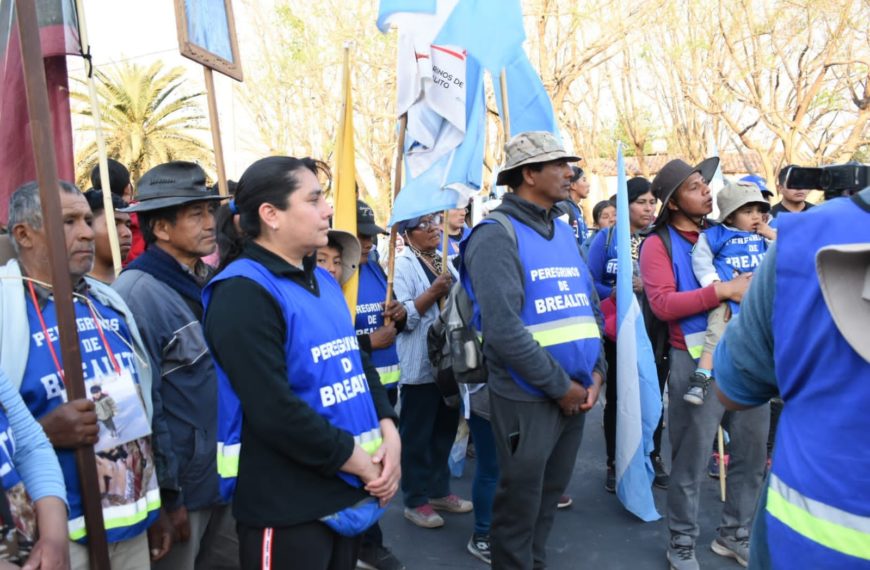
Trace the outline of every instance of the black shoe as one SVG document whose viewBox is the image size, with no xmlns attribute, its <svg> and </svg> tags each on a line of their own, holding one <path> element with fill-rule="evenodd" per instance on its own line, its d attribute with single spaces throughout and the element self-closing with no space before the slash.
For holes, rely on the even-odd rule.
<svg viewBox="0 0 870 570">
<path fill-rule="evenodd" d="M 660 456 L 655 456 L 651 458 L 655 474 L 654 476 L 653 485 L 658 488 L 667 490 L 669 481 L 669 474 L 665 471 L 663 462 Z"/>
<path fill-rule="evenodd" d="M 695 371 L 689 380 L 689 388 L 682 398 L 688 403 L 698 406 L 703 405 L 707 394 L 708 388 L 714 378 L 706 376 L 700 372 Z"/>
<path fill-rule="evenodd" d="M 382 545 L 364 545 L 360 550 L 357 562 L 357 568 L 368 570 L 405 570 L 405 566 L 397 559 L 389 549 Z"/>
<path fill-rule="evenodd" d="M 486 564 L 491 564 L 490 539 L 489 535 L 485 534 L 480 534 L 474 533 L 467 544 L 467 548 L 468 552 Z"/>
<path fill-rule="evenodd" d="M 607 470 L 605 486 L 605 490 L 610 493 L 615 493 L 616 484 L 615 469 L 614 467 L 608 467 Z"/>
</svg>

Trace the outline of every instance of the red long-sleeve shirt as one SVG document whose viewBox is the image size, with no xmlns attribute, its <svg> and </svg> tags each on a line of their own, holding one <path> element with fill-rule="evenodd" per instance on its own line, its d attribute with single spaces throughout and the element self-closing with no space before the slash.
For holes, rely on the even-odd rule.
<svg viewBox="0 0 870 570">
<path fill-rule="evenodd" d="M 639 260 L 641 274 L 646 295 L 653 313 L 660 319 L 668 323 L 670 343 L 673 348 L 687 350 L 683 333 L 679 327 L 679 320 L 695 314 L 708 311 L 718 306 L 720 302 L 713 285 L 695 290 L 678 292 L 671 259 L 659 235 L 652 234 L 644 241 Z M 684 237 L 693 244 L 698 240 L 699 233 L 676 230 Z"/>
</svg>

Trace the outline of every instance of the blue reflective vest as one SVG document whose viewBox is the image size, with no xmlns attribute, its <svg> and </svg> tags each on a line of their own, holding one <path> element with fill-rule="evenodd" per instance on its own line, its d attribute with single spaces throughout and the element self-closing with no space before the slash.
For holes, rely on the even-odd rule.
<svg viewBox="0 0 870 570">
<path fill-rule="evenodd" d="M 616 286 L 618 265 L 617 252 L 617 233 L 610 234 L 615 230 L 615 225 L 608 228 L 601 229 L 595 238 L 603 240 L 605 265 L 602 275 L 601 283 L 606 286 L 612 288 Z"/>
<path fill-rule="evenodd" d="M 587 387 L 592 385 L 592 372 L 601 351 L 600 332 L 591 303 L 592 280 L 587 267 L 581 258 L 573 231 L 570 226 L 559 220 L 554 220 L 554 237 L 548 240 L 526 225 L 510 217 L 516 236 L 519 257 L 523 268 L 525 298 L 520 316 L 526 329 L 541 346 L 547 349 L 570 377 Z M 546 396 L 543 392 L 529 384 L 508 366 L 510 375 L 526 392 L 538 396 Z M 474 308 L 473 326 L 481 331 L 480 310 L 472 293 Z M 470 290 L 470 282 L 466 281 L 465 288 Z M 498 223 L 484 220 L 480 223 Z"/>
<path fill-rule="evenodd" d="M 670 235 L 672 264 L 677 291 L 691 291 L 701 288 L 700 284 L 694 274 L 691 259 L 693 244 L 672 227 L 668 225 L 668 231 Z M 687 350 L 694 360 L 699 359 L 703 351 L 704 339 L 707 326 L 707 312 L 701 312 L 681 319 L 678 325 L 684 336 Z"/>
<path fill-rule="evenodd" d="M 275 275 L 258 262 L 248 259 L 240 259 L 233 262 L 210 282 L 203 291 L 204 306 L 207 312 L 214 284 L 224 280 L 237 277 L 249 278 L 264 287 L 280 305 L 287 328 L 285 353 L 288 382 L 296 395 L 332 424 L 350 433 L 356 442 L 372 455 L 380 446 L 382 439 L 378 420 L 361 361 L 356 337 L 340 286 L 322 269 L 316 268 L 316 278 L 321 290 L 318 298 L 290 279 Z M 221 494 L 226 501 L 232 497 L 239 471 L 239 459 L 242 452 L 241 437 L 242 407 L 225 372 L 216 362 L 218 381 L 218 472 L 221 479 Z M 363 483 L 355 476 L 340 471 L 337 475 L 352 486 L 361 487 Z"/>
<path fill-rule="evenodd" d="M 776 288 L 773 306 L 774 359 L 778 385 L 785 404 L 778 426 L 775 452 L 767 495 L 766 515 L 772 567 L 787 569 L 804 568 L 870 568 L 870 453 L 866 442 L 870 429 L 870 364 L 858 355 L 839 332 L 825 303 L 816 274 L 816 252 L 828 245 L 870 242 L 870 215 L 851 199 L 839 198 L 799 215 L 780 216 L 776 264 Z"/>
<path fill-rule="evenodd" d="M 102 510 L 108 543 L 113 543 L 139 536 L 157 519 L 161 502 L 156 472 L 149 468 L 154 464 L 150 437 L 143 437 L 98 453 L 96 458 L 102 491 L 112 498 L 103 501 Z M 28 297 L 27 310 L 31 336 L 27 367 L 20 389 L 21 396 L 33 416 L 38 419 L 66 403 L 68 397 L 63 381 L 58 374 L 33 302 Z M 74 307 L 81 352 L 83 377 L 87 389 L 102 378 L 115 372 L 88 305 L 76 298 Z M 134 359 L 138 358 L 132 349 L 132 337 L 123 316 L 111 308 L 91 298 L 95 311 L 99 316 L 105 337 L 120 368 L 129 372 L 138 385 L 139 379 Z M 74 449 L 54 448 L 64 476 L 69 507 L 68 528 L 70 540 L 83 542 L 87 538 L 80 481 Z M 56 303 L 50 301 L 40 310 L 51 339 L 57 333 Z M 135 408 L 123 406 L 117 422 L 147 422 L 146 418 L 135 415 Z M 53 339 L 56 355 L 61 358 L 59 339 Z"/>
<path fill-rule="evenodd" d="M 741 273 L 751 273 L 760 265 L 767 250 L 767 241 L 757 233 L 742 231 L 730 228 L 720 224 L 703 231 L 714 257 L 714 265 L 721 280 L 729 281 Z M 739 304 L 729 300 L 729 304 L 734 315 L 739 314 Z"/>
<path fill-rule="evenodd" d="M 376 261 L 369 259 L 367 263 L 360 266 L 359 277 L 358 299 L 356 309 L 355 327 L 357 335 L 370 334 L 383 326 L 384 322 L 383 312 L 387 289 L 386 277 Z M 400 377 L 399 359 L 395 342 L 387 348 L 372 350 L 372 361 L 378 371 L 381 383 L 388 388 L 396 388 Z"/>
</svg>

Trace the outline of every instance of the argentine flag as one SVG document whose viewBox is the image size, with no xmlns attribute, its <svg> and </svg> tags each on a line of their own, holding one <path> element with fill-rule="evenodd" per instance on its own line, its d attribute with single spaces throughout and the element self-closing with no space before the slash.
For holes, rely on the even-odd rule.
<svg viewBox="0 0 870 570">
<path fill-rule="evenodd" d="M 616 229 L 618 269 L 617 275 L 617 411 L 616 448 L 615 466 L 616 472 L 616 494 L 626 509 L 647 523 L 661 518 L 655 507 L 651 486 L 654 474 L 649 455 L 653 448 L 652 437 L 662 411 L 662 405 L 652 347 L 646 332 L 639 304 L 632 287 L 633 265 L 631 254 L 629 210 L 627 185 L 622 146 L 621 142 L 618 147 L 617 168 L 617 218 Z"/>
</svg>

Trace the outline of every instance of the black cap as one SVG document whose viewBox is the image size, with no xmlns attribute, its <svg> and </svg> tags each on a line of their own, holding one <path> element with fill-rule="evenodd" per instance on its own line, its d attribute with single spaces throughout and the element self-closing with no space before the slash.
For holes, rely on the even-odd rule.
<svg viewBox="0 0 870 570">
<path fill-rule="evenodd" d="M 175 161 L 156 166 L 144 174 L 139 181 L 136 197 L 137 203 L 121 211 L 130 213 L 152 211 L 200 201 L 227 199 L 215 191 L 208 188 L 205 182 L 205 173 L 201 167 L 194 163 L 182 161 Z"/>
<path fill-rule="evenodd" d="M 357 232 L 359 235 L 372 236 L 379 234 L 387 234 L 388 232 L 375 223 L 375 216 L 371 207 L 361 200 L 357 200 Z"/>
</svg>

